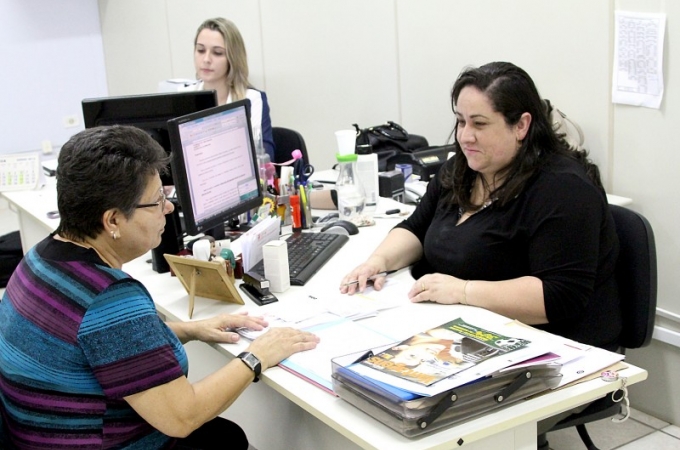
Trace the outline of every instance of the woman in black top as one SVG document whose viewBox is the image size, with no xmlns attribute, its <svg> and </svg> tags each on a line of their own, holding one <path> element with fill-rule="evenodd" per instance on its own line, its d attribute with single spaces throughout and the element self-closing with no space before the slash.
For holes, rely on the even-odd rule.
<svg viewBox="0 0 680 450">
<path fill-rule="evenodd" d="M 583 154 L 571 149 L 553 130 L 540 95 L 528 74 L 513 64 L 497 62 L 463 71 L 454 85 L 451 97 L 455 117 L 456 154 L 443 167 L 412 216 L 395 228 L 368 259 L 344 278 L 342 284 L 358 278 L 359 284 L 340 287 L 342 292 L 351 293 L 365 288 L 368 277 L 380 272 L 414 264 L 412 273 L 416 281 L 408 294 L 412 302 L 429 301 L 448 304 L 466 304 L 485 308 L 560 335 L 601 347 L 613 348 L 621 327 L 618 297 L 613 272 L 618 253 L 618 240 L 597 169 Z M 385 278 L 373 282 L 377 290 L 383 286 Z"/>
</svg>

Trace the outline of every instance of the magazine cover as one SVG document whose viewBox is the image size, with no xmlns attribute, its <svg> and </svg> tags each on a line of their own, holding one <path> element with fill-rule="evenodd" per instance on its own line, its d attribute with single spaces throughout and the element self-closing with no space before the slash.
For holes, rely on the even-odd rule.
<svg viewBox="0 0 680 450">
<path fill-rule="evenodd" d="M 459 318 L 422 333 L 417 334 L 389 349 L 363 360 L 361 364 L 401 378 L 427 386 L 475 365 L 487 359 L 525 347 L 529 344 L 528 340 L 504 336 L 470 324 Z"/>
</svg>

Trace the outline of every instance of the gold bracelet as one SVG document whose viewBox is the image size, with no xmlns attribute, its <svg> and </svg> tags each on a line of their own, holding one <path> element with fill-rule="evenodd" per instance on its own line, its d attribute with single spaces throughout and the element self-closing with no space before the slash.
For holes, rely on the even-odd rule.
<svg viewBox="0 0 680 450">
<path fill-rule="evenodd" d="M 469 305 L 467 302 L 466 289 L 467 285 L 470 280 L 466 280 L 463 287 L 463 297 L 461 303 L 465 305 Z"/>
</svg>

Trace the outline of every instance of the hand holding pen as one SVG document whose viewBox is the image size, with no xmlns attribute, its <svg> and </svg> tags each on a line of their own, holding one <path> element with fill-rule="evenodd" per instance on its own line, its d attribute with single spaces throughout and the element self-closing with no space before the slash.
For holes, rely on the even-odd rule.
<svg viewBox="0 0 680 450">
<path fill-rule="evenodd" d="M 365 262 L 343 278 L 340 287 L 340 292 L 352 295 L 356 292 L 363 292 L 368 284 L 372 283 L 374 289 L 378 290 L 382 289 L 388 275 L 397 271 L 395 270 L 385 270 L 381 271 Z"/>
</svg>

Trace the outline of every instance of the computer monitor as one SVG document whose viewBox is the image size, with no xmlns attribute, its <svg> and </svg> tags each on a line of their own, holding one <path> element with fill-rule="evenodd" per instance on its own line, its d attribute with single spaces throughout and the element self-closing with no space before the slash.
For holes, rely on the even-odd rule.
<svg viewBox="0 0 680 450">
<path fill-rule="evenodd" d="M 203 233 L 217 227 L 224 227 L 224 223 L 262 204 L 263 192 L 260 182 L 250 117 L 250 100 L 241 100 L 168 121 L 172 158 L 172 164 L 177 195 L 184 215 L 184 226 L 188 234 Z"/>
<path fill-rule="evenodd" d="M 99 98 L 83 99 L 82 104 L 84 124 L 86 128 L 107 125 L 129 125 L 138 127 L 146 131 L 170 154 L 171 150 L 168 134 L 167 121 L 182 116 L 216 106 L 217 102 L 215 90 L 174 93 L 165 93 Z M 174 181 L 169 166 L 166 174 L 162 176 L 163 185 L 173 185 Z"/>
</svg>

